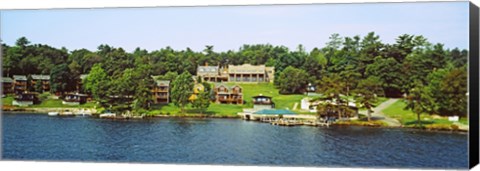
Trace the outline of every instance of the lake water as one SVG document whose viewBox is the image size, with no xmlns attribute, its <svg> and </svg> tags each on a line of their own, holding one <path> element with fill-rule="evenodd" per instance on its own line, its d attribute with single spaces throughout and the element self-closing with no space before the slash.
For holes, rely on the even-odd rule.
<svg viewBox="0 0 480 171">
<path fill-rule="evenodd" d="M 429 132 L 404 129 L 394 129 L 359 127 L 329 127 L 331 128 L 301 126 L 297 127 L 287 127 L 273 126 L 265 123 L 251 122 L 235 119 L 159 119 L 120 121 L 106 120 L 94 118 L 72 117 L 50 117 L 46 115 L 30 114 L 2 114 L 2 159 L 7 160 L 96 161 L 107 162 L 126 162 L 151 163 L 242 165 L 255 165 L 341 167 L 382 167 L 447 168 L 468 168 L 467 134 Z"/>
</svg>

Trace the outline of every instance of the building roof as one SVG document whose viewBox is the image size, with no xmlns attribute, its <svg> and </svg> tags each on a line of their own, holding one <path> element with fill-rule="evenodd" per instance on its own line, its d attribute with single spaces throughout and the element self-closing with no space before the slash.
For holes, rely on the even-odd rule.
<svg viewBox="0 0 480 171">
<path fill-rule="evenodd" d="M 170 84 L 170 80 L 161 80 L 157 79 L 161 76 L 159 75 L 152 76 L 154 75 L 151 76 L 151 77 L 155 82 L 157 86 L 166 85 L 168 86 Z"/>
<path fill-rule="evenodd" d="M 287 115 L 295 115 L 295 113 L 289 110 L 283 109 L 262 109 L 264 110 L 260 110 L 253 113 L 253 114 L 257 114 L 272 115 L 280 115 L 278 114 Z"/>
<path fill-rule="evenodd" d="M 264 74 L 266 70 L 265 67 L 265 65 L 258 65 L 244 64 L 242 65 L 230 65 L 228 66 L 228 70 L 230 74 L 233 73 L 240 73 L 257 74 Z"/>
<path fill-rule="evenodd" d="M 166 86 L 164 85 L 169 86 L 170 82 L 169 80 L 155 80 L 157 86 L 163 86 L 161 85 Z"/>
<path fill-rule="evenodd" d="M 13 83 L 13 79 L 9 77 L 2 77 L 2 82 L 5 83 Z"/>
<path fill-rule="evenodd" d="M 229 86 L 223 83 L 214 83 L 214 88 L 217 88 L 221 86 L 225 87 L 230 90 L 234 88 L 234 87 L 238 87 L 243 88 L 241 86 L 236 84 L 231 86 Z"/>
<path fill-rule="evenodd" d="M 35 80 L 50 80 L 50 75 L 31 75 L 32 79 Z"/>
<path fill-rule="evenodd" d="M 22 81 L 27 81 L 27 77 L 24 75 L 13 75 L 13 79 L 15 80 Z"/>
<path fill-rule="evenodd" d="M 214 74 L 218 75 L 219 70 L 219 66 L 198 66 L 197 69 L 197 75 Z"/>
<path fill-rule="evenodd" d="M 259 96 L 254 96 L 251 98 L 271 98 L 273 97 L 263 95 L 261 94 L 257 95 Z"/>
</svg>

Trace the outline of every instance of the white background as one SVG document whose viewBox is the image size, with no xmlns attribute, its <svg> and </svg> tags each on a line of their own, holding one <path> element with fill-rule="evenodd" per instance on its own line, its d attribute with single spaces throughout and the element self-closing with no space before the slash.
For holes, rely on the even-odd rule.
<svg viewBox="0 0 480 171">
<path fill-rule="evenodd" d="M 56 8 L 80 8 L 103 7 L 135 7 L 158 6 L 182 6 L 205 5 L 236 5 L 259 4 L 285 4 L 308 3 L 334 3 L 365 2 L 418 2 L 427 0 L 348 0 L 344 1 L 334 0 L 227 0 L 166 0 L 161 1 L 150 0 L 0 0 L 0 9 L 33 9 Z M 139 170 L 143 171 L 156 170 L 192 170 L 199 171 L 206 170 L 211 171 L 222 170 L 230 170 L 234 171 L 247 170 L 251 171 L 260 170 L 280 170 L 278 171 L 302 170 L 306 171 L 311 170 L 357 170 L 361 171 L 368 170 L 405 170 L 403 169 L 388 169 L 336 168 L 319 168 L 285 167 L 231 166 L 179 165 L 143 164 L 121 163 L 92 163 L 70 162 L 43 162 L 9 161 L 0 161 L 0 166 L 1 170 L 44 170 L 53 171 L 60 170 L 75 171 L 98 170 L 106 171 L 111 170 L 121 171 L 128 170 Z M 480 6 L 480 0 L 471 0 L 478 6 Z M 474 170 L 480 170 L 479 165 Z M 443 0 L 435 0 L 438 1 L 445 1 Z"/>
</svg>

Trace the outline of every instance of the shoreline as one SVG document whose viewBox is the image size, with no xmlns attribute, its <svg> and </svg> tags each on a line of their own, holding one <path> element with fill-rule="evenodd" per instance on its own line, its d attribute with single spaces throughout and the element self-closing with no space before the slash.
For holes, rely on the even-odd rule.
<svg viewBox="0 0 480 171">
<path fill-rule="evenodd" d="M 377 128 L 384 128 L 409 129 L 413 131 L 416 130 L 431 132 L 451 133 L 468 134 L 469 130 L 461 129 L 432 128 L 422 127 L 424 128 L 419 128 L 401 125 L 402 126 L 389 126 L 376 123 L 333 123 L 332 126 L 338 127 L 355 126 Z M 240 119 L 241 117 L 237 115 L 232 116 L 226 115 L 197 114 L 182 114 L 168 115 L 162 114 L 164 115 L 158 115 L 146 116 L 141 119 L 162 118 L 200 118 L 223 119 Z M 26 108 L 18 109 L 14 110 L 6 110 L 2 109 L 2 113 L 6 112 L 14 114 L 30 114 L 47 115 L 49 111 L 58 111 L 58 109 L 69 110 L 79 110 L 82 108 L 30 108 L 24 109 Z M 95 110 L 95 113 L 92 113 L 92 116 L 96 117 L 100 116 L 99 115 L 94 108 L 83 108 L 86 109 Z M 126 120 L 123 118 L 119 118 L 116 120 Z M 132 120 L 138 120 L 137 118 Z"/>
</svg>

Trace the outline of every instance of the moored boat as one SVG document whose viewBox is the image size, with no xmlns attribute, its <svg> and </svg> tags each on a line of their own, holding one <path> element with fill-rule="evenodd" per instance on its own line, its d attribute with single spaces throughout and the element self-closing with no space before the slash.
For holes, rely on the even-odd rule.
<svg viewBox="0 0 480 171">
<path fill-rule="evenodd" d="M 68 110 L 61 112 L 57 115 L 60 116 L 76 116 L 73 114 L 74 113 Z"/>
<path fill-rule="evenodd" d="M 100 114 L 99 117 L 102 118 L 116 118 L 116 114 L 115 113 L 107 112 L 106 113 Z"/>
<path fill-rule="evenodd" d="M 60 112 L 48 112 L 48 116 L 57 116 L 59 113 Z"/>
</svg>

